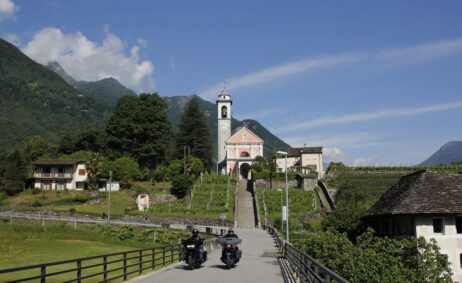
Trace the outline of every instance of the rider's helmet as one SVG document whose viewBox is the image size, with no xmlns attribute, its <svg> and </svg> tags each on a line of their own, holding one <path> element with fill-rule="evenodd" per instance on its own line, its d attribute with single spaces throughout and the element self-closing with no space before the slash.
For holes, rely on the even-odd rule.
<svg viewBox="0 0 462 283">
<path fill-rule="evenodd" d="M 195 227 L 192 231 L 192 235 L 195 237 L 197 237 L 199 233 L 198 229 L 196 228 Z"/>
<path fill-rule="evenodd" d="M 231 227 L 228 231 L 229 236 L 230 235 L 233 235 L 234 233 L 234 231 Z"/>
</svg>

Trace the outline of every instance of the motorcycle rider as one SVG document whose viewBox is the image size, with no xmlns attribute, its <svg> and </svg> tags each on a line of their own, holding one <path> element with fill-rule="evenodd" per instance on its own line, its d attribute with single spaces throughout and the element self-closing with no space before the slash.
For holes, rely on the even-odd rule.
<svg viewBox="0 0 462 283">
<path fill-rule="evenodd" d="M 228 233 L 224 235 L 223 238 L 239 238 L 237 234 L 235 234 L 233 229 L 231 228 L 226 232 Z M 241 255 L 242 252 L 241 251 L 238 247 L 237 245 L 234 249 L 234 253 L 236 254 L 236 262 L 239 262 Z M 222 258 L 226 257 L 225 256 L 225 248 L 223 245 L 222 254 Z"/>
<path fill-rule="evenodd" d="M 231 227 L 227 232 L 227 234 L 223 237 L 235 238 L 239 238 L 237 234 L 235 234 L 233 229 Z"/>
<path fill-rule="evenodd" d="M 204 239 L 202 239 L 199 235 L 199 231 L 197 228 L 193 228 L 195 229 L 192 229 L 192 236 L 185 241 L 190 241 L 195 243 L 199 252 L 199 260 L 202 261 L 206 261 L 207 257 L 207 253 L 208 252 L 204 251 Z"/>
</svg>

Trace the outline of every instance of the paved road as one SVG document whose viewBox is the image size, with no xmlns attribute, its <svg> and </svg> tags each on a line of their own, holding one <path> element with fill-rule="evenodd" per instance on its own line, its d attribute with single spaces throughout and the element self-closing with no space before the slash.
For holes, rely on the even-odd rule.
<svg viewBox="0 0 462 283">
<path fill-rule="evenodd" d="M 276 253 L 271 236 L 262 230 L 252 229 L 236 229 L 236 232 L 242 240 L 241 248 L 243 252 L 242 259 L 235 268 L 228 271 L 218 258 L 221 256 L 221 250 L 217 249 L 209 253 L 208 261 L 200 268 L 192 271 L 188 269 L 184 263 L 176 266 L 168 270 L 156 273 L 130 281 L 138 283 L 159 282 L 192 283 L 198 282 L 203 283 L 209 282 L 230 283 L 256 283 L 260 282 L 269 283 L 284 282 L 280 268 L 276 257 Z"/>
<path fill-rule="evenodd" d="M 238 190 L 238 199 L 237 212 L 238 210 L 237 219 L 237 228 L 255 228 L 255 222 L 253 204 L 253 200 L 252 195 L 247 189 L 247 180 L 240 180 Z"/>
</svg>

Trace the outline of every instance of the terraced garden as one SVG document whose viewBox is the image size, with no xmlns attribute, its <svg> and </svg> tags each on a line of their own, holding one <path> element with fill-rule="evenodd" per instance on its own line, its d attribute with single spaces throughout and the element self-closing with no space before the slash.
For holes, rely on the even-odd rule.
<svg viewBox="0 0 462 283">
<path fill-rule="evenodd" d="M 305 191 L 299 188 L 289 188 L 289 225 L 294 229 L 301 229 L 307 225 L 309 221 L 308 221 L 303 217 L 314 211 L 321 209 L 321 205 L 317 194 L 313 191 Z M 282 204 L 285 203 L 285 191 L 278 189 L 270 189 L 257 187 L 257 198 L 258 198 L 260 214 L 263 222 L 265 218 L 276 227 L 281 227 L 281 222 Z M 265 205 L 266 207 L 266 216 L 265 213 Z"/>
<path fill-rule="evenodd" d="M 236 189 L 236 180 L 230 179 L 226 176 L 208 175 L 204 175 L 201 185 L 199 180 L 194 186 L 191 194 L 182 199 L 171 201 L 167 201 L 155 203 L 148 213 L 149 214 L 168 216 L 187 216 L 192 217 L 218 219 L 222 213 L 226 213 L 226 220 L 233 220 L 234 197 L 234 193 Z"/>
</svg>

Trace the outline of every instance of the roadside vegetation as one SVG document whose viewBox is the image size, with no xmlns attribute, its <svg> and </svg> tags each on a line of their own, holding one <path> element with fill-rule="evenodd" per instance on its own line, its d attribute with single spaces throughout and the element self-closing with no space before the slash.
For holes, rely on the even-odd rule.
<svg viewBox="0 0 462 283">
<path fill-rule="evenodd" d="M 0 264 L 2 268 L 14 267 L 93 256 L 172 244 L 176 244 L 179 240 L 189 236 L 189 232 L 180 230 L 172 230 L 161 228 L 144 228 L 129 226 L 78 224 L 76 230 L 72 223 L 51 221 L 42 226 L 42 222 L 14 219 L 12 224 L 8 218 L 1 218 L 0 223 Z M 69 275 L 64 274 L 53 278 L 49 282 L 61 282 L 67 280 Z M 0 282 L 14 279 L 15 274 L 0 275 Z M 31 272 L 20 272 L 22 277 L 38 275 Z M 58 268 L 75 268 L 75 264 L 71 266 L 61 266 Z M 102 261 L 92 261 L 97 264 Z M 92 271 L 97 272 L 94 268 Z"/>
</svg>

